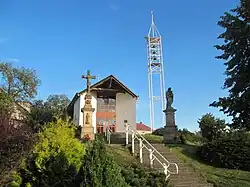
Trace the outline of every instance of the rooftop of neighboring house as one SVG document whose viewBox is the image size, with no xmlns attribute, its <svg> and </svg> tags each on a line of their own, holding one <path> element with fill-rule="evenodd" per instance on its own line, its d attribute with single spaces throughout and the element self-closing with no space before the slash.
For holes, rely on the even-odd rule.
<svg viewBox="0 0 250 187">
<path fill-rule="evenodd" d="M 140 123 L 136 123 L 136 130 L 139 131 L 151 131 L 151 128 L 150 127 L 146 125 L 141 122 Z"/>
</svg>

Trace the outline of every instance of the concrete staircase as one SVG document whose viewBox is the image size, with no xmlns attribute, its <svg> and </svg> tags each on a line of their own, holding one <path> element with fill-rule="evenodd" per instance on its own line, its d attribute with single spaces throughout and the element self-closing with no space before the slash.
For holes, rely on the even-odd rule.
<svg viewBox="0 0 250 187">
<path fill-rule="evenodd" d="M 169 147 L 167 147 L 163 144 L 151 144 L 148 142 L 151 145 L 165 158 L 166 158 L 168 162 L 177 164 L 179 169 L 178 174 L 171 174 L 168 179 L 173 186 L 178 187 L 213 187 L 213 184 L 209 184 L 209 183 L 205 181 L 199 172 L 195 171 L 188 163 L 183 162 L 183 161 L 178 159 L 176 155 L 172 152 L 171 151 Z M 110 143 L 113 144 L 123 144 L 125 143 L 126 139 L 125 133 L 113 133 L 110 137 Z M 162 164 L 160 164 L 157 160 L 154 160 L 153 165 L 153 169 L 157 170 L 164 173 L 164 170 L 162 165 L 163 163 L 167 164 L 165 160 L 161 157 L 157 156 L 159 157 L 157 157 Z M 149 167 L 150 167 L 149 151 L 145 148 L 143 148 L 142 151 L 143 165 Z M 139 143 L 138 139 L 135 139 L 134 142 L 135 148 L 134 150 L 135 156 L 139 157 Z M 176 172 L 176 168 L 174 164 L 172 164 L 168 169 L 169 171 L 174 173 Z M 131 145 L 131 141 L 132 139 L 130 134 L 128 137 L 128 145 Z M 141 136 L 135 131 L 136 133 L 139 138 Z"/>
<path fill-rule="evenodd" d="M 152 144 L 169 162 L 173 163 L 177 163 L 177 164 L 179 168 L 179 173 L 175 175 L 174 174 L 169 176 L 170 183 L 176 187 L 213 187 L 213 185 L 205 181 L 202 177 L 199 172 L 196 172 L 193 168 L 189 166 L 189 164 L 182 161 L 177 158 L 175 154 L 170 151 L 170 149 L 162 144 Z M 143 152 L 143 165 L 150 167 L 149 153 L 144 147 Z M 153 168 L 161 172 L 163 172 L 163 166 L 155 160 L 154 159 Z M 135 143 L 135 155 L 139 155 L 139 145 Z M 170 166 L 168 170 L 173 171 L 175 170 L 174 166 Z M 164 162 L 164 159 L 160 159 L 161 162 Z"/>
</svg>

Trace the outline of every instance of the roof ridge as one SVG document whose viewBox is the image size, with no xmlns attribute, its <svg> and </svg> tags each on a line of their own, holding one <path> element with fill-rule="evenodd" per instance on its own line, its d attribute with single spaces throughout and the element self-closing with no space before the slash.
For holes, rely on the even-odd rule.
<svg viewBox="0 0 250 187">
<path fill-rule="evenodd" d="M 93 88 L 110 79 L 110 78 L 114 78 L 115 81 L 129 94 L 133 97 L 137 98 L 140 97 L 133 92 L 127 87 L 117 78 L 112 74 L 110 74 L 110 75 L 106 77 L 92 85 L 91 86 L 90 88 Z M 82 93 L 86 92 L 87 89 L 85 89 L 81 91 L 76 93 L 68 106 L 68 107 L 73 105 L 77 99 Z"/>
</svg>

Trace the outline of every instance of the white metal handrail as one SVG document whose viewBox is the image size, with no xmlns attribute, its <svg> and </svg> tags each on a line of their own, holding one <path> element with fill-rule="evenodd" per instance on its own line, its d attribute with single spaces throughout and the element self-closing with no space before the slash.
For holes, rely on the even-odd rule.
<svg viewBox="0 0 250 187">
<path fill-rule="evenodd" d="M 110 126 L 107 126 L 105 132 L 106 139 L 109 144 L 110 144 L 110 137 L 112 133 Z"/>
<path fill-rule="evenodd" d="M 160 155 L 161 158 L 165 160 L 163 161 L 167 161 L 166 162 L 169 166 L 170 162 L 161 154 L 160 153 L 156 148 L 155 150 L 155 147 L 151 144 L 142 136 L 141 135 L 137 130 L 133 130 L 135 133 L 139 135 L 141 139 L 149 145 L 153 150 L 155 152 L 159 155 Z M 147 148 L 146 144 L 145 146 L 147 149 L 148 150 L 151 148 Z M 138 137 L 137 139 L 139 139 Z"/>
<path fill-rule="evenodd" d="M 128 145 L 129 141 L 128 142 L 129 136 L 129 132 L 132 132 L 132 152 L 134 155 L 135 145 L 134 141 L 135 139 L 139 140 L 140 154 L 140 162 L 143 163 L 142 150 L 144 148 L 146 148 L 149 153 L 150 165 L 152 168 L 153 166 L 153 161 L 155 160 L 163 167 L 165 175 L 166 175 L 166 181 L 170 175 L 171 174 L 178 174 L 178 169 L 179 171 L 178 165 L 175 163 L 169 162 L 155 147 L 151 144 L 136 130 L 132 129 L 130 125 L 126 123 L 125 124 L 126 131 L 125 133 L 126 137 L 125 140 L 125 144 Z M 110 126 L 107 126 L 105 132 L 106 139 L 109 144 L 110 144 L 110 137 L 112 133 Z M 174 165 L 176 169 L 176 172 L 173 172 L 169 170 L 170 165 Z M 164 162 L 163 162 L 159 159 L 162 158 Z"/>
<path fill-rule="evenodd" d="M 144 147 L 149 151 L 150 157 L 151 158 L 150 161 L 151 163 L 150 164 L 152 168 L 153 162 L 155 160 L 157 160 L 160 165 L 164 168 L 167 167 L 167 169 L 170 165 L 170 162 L 165 159 L 165 157 L 163 157 L 154 147 L 154 150 L 150 149 L 144 144 L 142 144 L 141 148 L 145 148 Z M 164 158 L 164 160 L 166 160 L 168 164 L 167 166 L 165 163 L 163 163 L 152 153 L 156 152 Z M 135 137 L 140 141 L 140 139 L 135 133 Z M 167 170 L 170 176 L 171 172 L 168 170 Z M 133 150 L 132 152 L 134 152 Z M 133 134 L 133 131 L 132 132 Z M 140 159 L 141 161 L 141 158 Z M 142 164 L 142 161 L 141 162 Z"/>
<path fill-rule="evenodd" d="M 178 165 L 175 163 L 170 162 L 156 149 L 155 148 L 152 144 L 151 144 L 142 136 L 141 135 L 137 130 L 133 130 L 140 136 L 141 139 L 142 137 L 143 141 L 145 141 L 153 150 L 153 152 L 156 152 L 165 162 L 166 160 L 167 166 L 170 166 L 171 164 L 175 165 L 176 169 L 176 172 L 174 172 L 168 171 L 172 174 L 178 174 Z M 146 150 L 150 150 L 150 149 L 146 147 L 146 145 L 144 146 L 148 149 Z"/>
<path fill-rule="evenodd" d="M 130 130 L 132 133 L 132 152 L 134 155 L 134 140 L 135 138 L 139 140 L 140 152 L 140 160 L 141 164 L 143 162 L 142 153 L 142 149 L 145 147 L 149 152 L 150 162 L 150 166 L 153 167 L 153 161 L 156 160 L 163 166 L 164 172 L 166 175 L 166 180 L 170 175 L 171 174 L 178 174 L 178 170 L 179 170 L 178 166 L 176 163 L 172 163 L 170 162 L 151 144 L 136 130 L 132 129 L 130 125 L 126 123 L 125 122 L 126 134 L 126 146 L 128 143 L 128 135 Z M 173 172 L 168 169 L 170 165 L 174 165 L 176 169 L 176 172 Z M 162 163 L 157 156 L 161 157 L 166 163 Z M 143 145 L 143 141 L 146 143 L 145 145 L 144 143 Z M 148 145 L 149 147 L 146 146 L 146 144 Z M 158 154 L 157 155 L 155 155 L 154 153 Z"/>
</svg>

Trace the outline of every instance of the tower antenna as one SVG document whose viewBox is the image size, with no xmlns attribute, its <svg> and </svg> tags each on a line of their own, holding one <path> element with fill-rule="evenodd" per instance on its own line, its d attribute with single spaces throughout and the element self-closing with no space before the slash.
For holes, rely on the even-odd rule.
<svg viewBox="0 0 250 187">
<path fill-rule="evenodd" d="M 161 105 L 162 113 L 162 127 L 164 126 L 165 122 L 165 116 L 163 112 L 165 108 L 166 103 L 165 90 L 164 67 L 163 63 L 162 42 L 162 38 L 154 22 L 154 13 L 155 12 L 151 11 L 152 21 L 147 37 L 145 37 L 147 41 L 147 48 L 148 70 L 148 82 L 149 94 L 150 116 L 150 120 L 151 130 L 153 131 L 155 128 L 155 102 L 160 101 Z M 158 79 L 160 80 L 160 85 L 156 85 L 153 83 L 157 82 L 153 80 Z M 160 90 L 160 93 L 156 94 L 154 93 L 158 91 L 159 92 Z M 158 77 L 152 75 L 154 74 L 158 75 L 156 76 Z"/>
<path fill-rule="evenodd" d="M 152 26 L 154 23 L 154 13 L 155 12 L 151 11 L 152 22 Z"/>
</svg>

